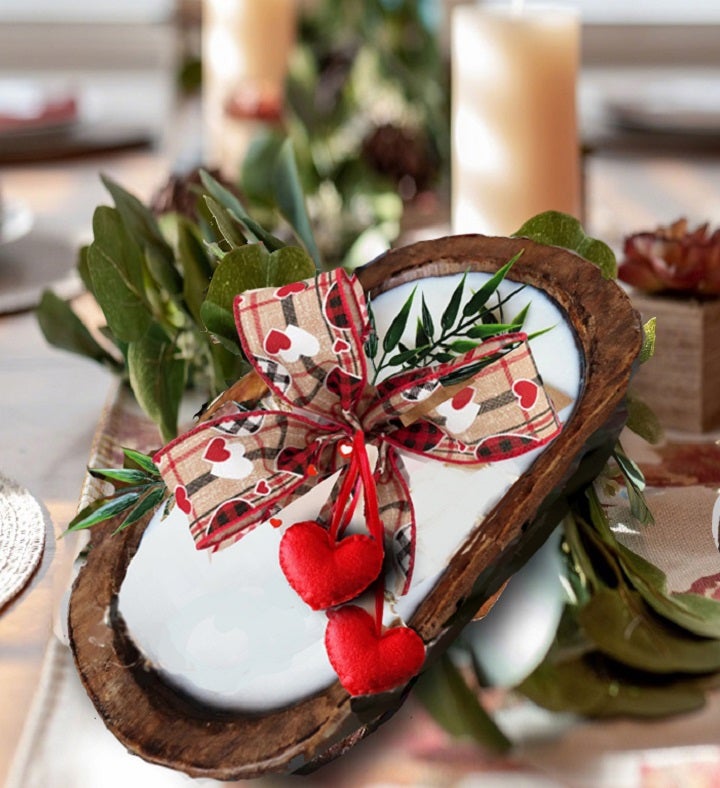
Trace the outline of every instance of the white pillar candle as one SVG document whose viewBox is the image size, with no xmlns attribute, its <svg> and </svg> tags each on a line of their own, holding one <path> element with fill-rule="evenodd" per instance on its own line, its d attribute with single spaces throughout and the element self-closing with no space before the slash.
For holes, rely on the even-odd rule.
<svg viewBox="0 0 720 788">
<path fill-rule="evenodd" d="M 506 7 L 459 6 L 454 10 L 452 22 L 452 157 L 453 231 L 505 235 L 516 231 L 530 216 L 553 208 L 579 217 L 580 207 L 579 149 L 576 113 L 576 81 L 579 53 L 579 16 L 572 9 L 555 6 L 523 6 Z"/>
<path fill-rule="evenodd" d="M 203 113 L 205 160 L 208 165 L 220 167 L 229 176 L 236 176 L 250 136 L 257 130 L 257 121 L 267 119 L 280 109 L 290 52 L 294 44 L 296 21 L 296 0 L 204 0 L 202 45 L 203 67 Z"/>
</svg>

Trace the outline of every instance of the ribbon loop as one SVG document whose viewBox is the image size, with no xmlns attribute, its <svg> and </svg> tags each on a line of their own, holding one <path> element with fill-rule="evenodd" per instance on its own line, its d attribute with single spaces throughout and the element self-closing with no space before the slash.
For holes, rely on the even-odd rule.
<svg viewBox="0 0 720 788">
<path fill-rule="evenodd" d="M 239 336 L 246 356 L 276 396 L 295 409 L 299 408 L 313 412 L 323 418 L 345 423 L 366 388 L 367 372 L 363 345 L 369 329 L 367 310 L 362 290 L 356 278 L 351 278 L 340 268 L 330 273 L 318 276 L 315 282 L 300 282 L 280 287 L 249 291 L 236 297 L 234 307 Z"/>
</svg>

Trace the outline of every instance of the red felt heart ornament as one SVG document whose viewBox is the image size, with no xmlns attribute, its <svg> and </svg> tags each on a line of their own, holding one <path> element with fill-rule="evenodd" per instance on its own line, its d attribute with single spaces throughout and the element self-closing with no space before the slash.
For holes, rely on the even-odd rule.
<svg viewBox="0 0 720 788">
<path fill-rule="evenodd" d="M 353 696 L 385 692 L 405 684 L 421 670 L 425 658 L 425 646 L 423 640 L 414 630 L 404 626 L 393 627 L 379 634 L 372 616 L 362 608 L 354 605 L 348 605 L 326 613 L 329 620 L 325 636 L 325 644 L 330 662 L 344 688 Z"/>
<path fill-rule="evenodd" d="M 212 463 L 218 463 L 226 461 L 230 459 L 231 453 L 226 447 L 225 439 L 221 437 L 215 437 L 208 445 L 202 458 Z"/>
<path fill-rule="evenodd" d="M 279 559 L 282 570 L 290 585 L 312 609 L 317 610 L 329 608 L 359 596 L 378 576 L 382 567 L 384 552 L 382 546 L 372 536 L 357 534 L 348 536 L 336 542 L 328 531 L 313 521 L 304 521 L 291 526 L 284 534 L 279 547 Z"/>
<path fill-rule="evenodd" d="M 514 382 L 512 389 L 519 402 L 521 409 L 528 410 L 534 406 L 538 396 L 538 388 L 537 384 L 530 380 L 526 379 L 521 379 Z"/>
<path fill-rule="evenodd" d="M 283 332 L 277 329 L 273 328 L 268 333 L 265 338 L 264 345 L 266 352 L 272 355 L 278 354 L 281 351 L 290 349 L 292 343 L 290 338 Z"/>
</svg>

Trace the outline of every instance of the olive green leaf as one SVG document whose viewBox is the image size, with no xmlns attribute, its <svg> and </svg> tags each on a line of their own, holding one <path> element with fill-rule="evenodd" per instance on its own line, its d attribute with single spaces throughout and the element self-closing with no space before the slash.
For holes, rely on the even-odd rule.
<svg viewBox="0 0 720 788">
<path fill-rule="evenodd" d="M 467 684 L 450 657 L 446 652 L 420 676 L 414 687 L 414 693 L 437 722 L 452 735 L 458 737 L 470 737 L 480 744 L 497 753 L 502 753 L 510 750 L 512 744 L 481 705 L 476 694 Z"/>
<path fill-rule="evenodd" d="M 196 322 L 200 323 L 201 305 L 205 296 L 212 273 L 212 267 L 204 247 L 191 224 L 182 218 L 177 224 L 178 238 L 178 252 L 179 262 L 183 275 L 183 297 L 188 310 Z"/>
<path fill-rule="evenodd" d="M 53 346 L 83 355 L 117 372 L 122 365 L 108 353 L 93 337 L 69 304 L 47 289 L 43 293 L 36 311 L 37 318 L 41 329 L 47 341 Z"/>
<path fill-rule="evenodd" d="M 220 338 L 237 345 L 237 334 L 233 312 L 234 297 L 247 290 L 273 286 L 280 286 L 311 277 L 315 272 L 314 265 L 306 253 L 298 247 L 284 247 L 269 254 L 263 245 L 255 243 L 243 245 L 227 253 L 219 263 L 214 273 L 204 302 L 200 311 L 205 327 Z"/>
<path fill-rule="evenodd" d="M 238 198 L 214 179 L 205 171 L 201 171 L 200 175 L 203 186 L 214 199 L 221 205 L 252 234 L 255 239 L 264 244 L 268 250 L 273 251 L 284 247 L 285 243 L 262 228 L 247 212 Z"/>
<path fill-rule="evenodd" d="M 617 266 L 615 256 L 610 247 L 601 241 L 592 238 L 586 235 L 581 223 L 575 217 L 556 211 L 547 211 L 528 220 L 513 235 L 517 237 L 524 237 L 543 244 L 561 247 L 575 252 L 599 267 L 605 278 L 609 279 L 617 277 Z"/>
<path fill-rule="evenodd" d="M 261 131 L 253 137 L 242 164 L 241 173 L 241 181 L 244 193 L 253 203 L 261 205 L 266 208 L 273 208 L 274 200 L 272 178 L 267 175 L 273 172 L 281 148 L 286 136 L 280 132 L 271 129 Z"/>
<path fill-rule="evenodd" d="M 88 263 L 88 245 L 84 245 L 78 251 L 76 269 L 87 291 L 91 293 L 93 288 Z"/>
<path fill-rule="evenodd" d="M 113 180 L 106 175 L 101 175 L 101 180 L 111 195 L 117 209 L 130 236 L 136 240 L 141 247 L 151 247 L 155 255 L 166 263 L 169 269 L 173 269 L 172 263 L 174 256 L 171 248 L 163 236 L 156 219 L 152 213 L 143 203 Z M 168 272 L 168 277 L 173 275 Z"/>
<path fill-rule="evenodd" d="M 578 613 L 578 620 L 589 638 L 596 644 L 598 649 L 619 662 L 635 668 L 653 673 L 705 673 L 720 670 L 720 640 L 692 636 L 660 618 L 650 609 L 640 594 L 622 587 L 617 590 L 607 588 L 598 590 Z"/>
<path fill-rule="evenodd" d="M 140 249 L 129 235 L 117 210 L 103 206 L 96 208 L 93 219 L 94 240 L 87 251 L 87 263 L 94 295 L 105 315 L 109 328 L 118 339 L 128 342 L 139 339 L 146 332 L 152 321 L 144 293 L 144 260 Z"/>
<path fill-rule="evenodd" d="M 205 195 L 205 201 L 210 212 L 215 221 L 218 230 L 231 249 L 245 244 L 246 240 L 242 232 L 242 226 L 227 210 L 209 195 Z"/>
<path fill-rule="evenodd" d="M 700 683 L 685 679 L 678 680 L 673 677 L 647 677 L 624 670 L 622 666 L 606 659 L 599 654 L 593 653 L 579 656 L 573 655 L 563 659 L 548 658 L 527 678 L 518 686 L 517 690 L 535 703 L 551 711 L 573 713 L 591 717 L 610 717 L 625 715 L 652 718 L 689 712 L 702 708 L 705 702 L 705 694 Z"/>
<path fill-rule="evenodd" d="M 617 544 L 617 555 L 630 582 L 658 615 L 698 636 L 720 639 L 720 601 L 704 597 L 693 593 L 676 594 L 668 592 L 666 576 L 660 569 L 623 545 Z"/>
<path fill-rule="evenodd" d="M 645 363 L 654 355 L 656 343 L 656 327 L 657 319 L 652 316 L 643 326 L 643 343 L 638 358 L 641 364 Z"/>
<path fill-rule="evenodd" d="M 134 394 L 141 407 L 159 427 L 164 441 L 167 442 L 176 436 L 179 407 L 185 386 L 187 371 L 186 362 L 178 356 L 176 347 L 156 325 L 144 337 L 129 344 L 128 355 L 129 380 Z"/>
<path fill-rule="evenodd" d="M 280 147 L 273 174 L 273 182 L 274 192 L 278 207 L 304 245 L 315 264 L 317 270 L 322 270 L 322 259 L 313 234 L 305 203 L 304 191 L 300 179 L 291 139 L 286 139 Z"/>
<path fill-rule="evenodd" d="M 621 445 L 618 443 L 613 453 L 614 458 L 625 479 L 625 484 L 632 515 L 642 524 L 650 524 L 654 522 L 654 518 L 645 500 L 643 493 L 645 486 L 644 476 L 635 462 L 628 457 L 622 449 Z"/>
<path fill-rule="evenodd" d="M 628 412 L 628 416 L 626 424 L 627 428 L 641 437 L 650 444 L 658 444 L 663 439 L 664 433 L 662 426 L 657 416 L 647 403 L 630 393 L 626 399 Z"/>
<path fill-rule="evenodd" d="M 159 289 L 171 296 L 177 295 L 182 292 L 183 283 L 182 278 L 174 263 L 174 257 L 170 261 L 154 246 L 147 246 L 145 249 L 145 259 L 148 271 Z"/>
</svg>

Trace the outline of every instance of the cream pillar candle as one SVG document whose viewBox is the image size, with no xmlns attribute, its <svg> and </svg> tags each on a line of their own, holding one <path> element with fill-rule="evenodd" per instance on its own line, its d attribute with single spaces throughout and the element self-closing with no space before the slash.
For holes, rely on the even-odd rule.
<svg viewBox="0 0 720 788">
<path fill-rule="evenodd" d="M 580 211 L 579 149 L 576 114 L 576 79 L 579 55 L 579 16 L 574 10 L 557 6 L 508 7 L 459 6 L 454 10 L 452 22 L 452 165 L 453 231 L 493 234 L 511 234 L 533 215 L 550 208 L 578 216 Z"/>
<path fill-rule="evenodd" d="M 207 164 L 220 167 L 227 176 L 235 176 L 250 138 L 257 129 L 257 123 L 271 119 L 279 114 L 290 52 L 294 44 L 296 20 L 296 0 L 203 0 L 203 27 L 202 44 L 203 66 L 203 114 L 205 159 Z"/>
</svg>

